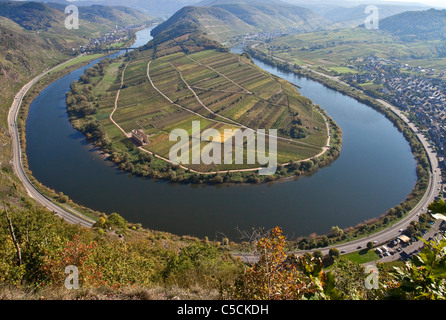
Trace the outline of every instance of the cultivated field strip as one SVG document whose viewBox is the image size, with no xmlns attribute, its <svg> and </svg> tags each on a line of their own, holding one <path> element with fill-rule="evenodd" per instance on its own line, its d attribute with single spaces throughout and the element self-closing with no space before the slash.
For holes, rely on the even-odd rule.
<svg viewBox="0 0 446 320">
<path fill-rule="evenodd" d="M 169 141 L 169 133 L 175 129 L 184 129 L 191 134 L 191 121 L 200 121 L 201 131 L 211 128 L 218 129 L 223 135 L 223 130 L 240 128 L 251 129 L 258 134 L 257 129 L 278 129 L 278 159 L 283 163 L 294 161 L 301 161 L 325 153 L 328 132 L 324 117 L 309 104 L 308 99 L 302 97 L 293 86 L 284 85 L 283 80 L 276 78 L 249 64 L 249 61 L 231 54 L 208 50 L 188 55 L 178 53 L 151 60 L 150 56 L 142 54 L 126 64 L 125 69 L 121 71 L 121 85 L 116 95 L 116 104 L 110 118 L 127 137 L 133 129 L 143 129 L 149 136 L 150 143 L 139 149 L 153 153 L 164 160 L 168 160 L 170 149 L 177 141 Z M 221 170 L 257 170 L 260 164 L 246 165 L 208 165 L 202 164 L 187 167 L 201 173 L 208 173 Z M 292 138 L 287 133 L 295 118 L 301 118 L 309 133 L 308 137 L 299 139 Z M 320 116 L 315 116 L 314 111 Z"/>
</svg>

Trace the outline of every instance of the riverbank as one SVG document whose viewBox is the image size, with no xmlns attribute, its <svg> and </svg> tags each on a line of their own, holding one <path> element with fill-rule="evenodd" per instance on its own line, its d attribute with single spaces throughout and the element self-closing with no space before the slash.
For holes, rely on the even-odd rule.
<svg viewBox="0 0 446 320">
<path fill-rule="evenodd" d="M 28 194 L 34 194 L 32 197 L 46 207 L 61 215 L 69 221 L 75 221 L 80 222 L 86 226 L 91 226 L 99 216 L 99 213 L 86 207 L 77 204 L 68 199 L 63 193 L 59 193 L 39 182 L 33 175 L 29 167 L 26 149 L 27 144 L 25 124 L 31 102 L 38 96 L 41 91 L 59 79 L 73 71 L 86 65 L 98 57 L 97 55 L 89 57 L 91 58 L 86 60 L 84 55 L 75 58 L 61 64 L 50 72 L 43 73 L 38 81 L 32 81 L 26 86 L 26 90 L 18 94 L 22 97 L 14 102 L 19 104 L 16 108 L 12 107 L 11 112 L 15 113 L 10 115 L 10 128 L 17 131 L 19 148 L 15 148 L 15 159 L 14 163 L 16 172 L 23 171 L 21 180 L 27 187 Z M 15 118 L 17 119 L 17 123 L 12 122 Z M 72 215 L 78 218 L 73 220 Z"/>
</svg>

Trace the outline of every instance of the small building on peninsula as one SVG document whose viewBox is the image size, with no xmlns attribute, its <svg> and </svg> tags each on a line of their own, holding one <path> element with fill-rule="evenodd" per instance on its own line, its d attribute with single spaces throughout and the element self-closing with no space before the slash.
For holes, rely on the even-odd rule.
<svg viewBox="0 0 446 320">
<path fill-rule="evenodd" d="M 149 142 L 147 135 L 141 130 L 139 129 L 136 129 L 132 130 L 132 140 L 136 143 L 141 146 L 148 144 Z"/>
</svg>

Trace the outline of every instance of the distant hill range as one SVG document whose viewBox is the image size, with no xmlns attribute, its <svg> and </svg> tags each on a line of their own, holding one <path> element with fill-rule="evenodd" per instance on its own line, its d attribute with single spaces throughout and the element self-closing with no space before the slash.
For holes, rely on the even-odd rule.
<svg viewBox="0 0 446 320">
<path fill-rule="evenodd" d="M 53 28 L 57 29 L 64 24 L 66 16 L 64 12 L 66 5 L 58 3 L 47 3 L 12 1 L 2 1 L 0 7 L 0 16 L 7 18 L 15 22 L 27 30 L 37 30 Z M 79 18 L 85 22 L 93 23 L 102 26 L 115 27 L 113 26 L 135 25 L 157 21 L 161 19 L 148 16 L 134 9 L 123 7 L 111 7 L 99 5 L 88 6 L 79 7 Z"/>
<path fill-rule="evenodd" d="M 410 41 L 410 40 L 415 38 L 420 39 L 446 39 L 446 10 L 440 10 L 431 9 L 423 11 L 414 11 L 404 12 L 384 19 L 380 21 L 379 28 L 383 30 L 399 36 L 404 40 Z"/>
<path fill-rule="evenodd" d="M 259 0 L 206 0 L 196 4 L 199 6 L 206 6 L 224 9 L 232 14 L 242 21 L 262 31 L 267 31 L 293 28 L 298 31 L 305 32 L 319 30 L 326 27 L 329 23 L 327 19 L 307 8 L 289 4 L 282 1 L 276 0 L 265 1 Z"/>
<path fill-rule="evenodd" d="M 39 2 L 53 2 L 65 5 L 71 4 L 79 6 L 89 6 L 93 5 L 114 6 L 125 6 L 131 8 L 136 9 L 148 15 L 162 17 L 166 19 L 174 13 L 180 9 L 185 6 L 193 5 L 201 0 L 128 0 L 124 1 L 120 0 L 73 0 L 69 2 L 65 0 L 33 0 Z"/>
<path fill-rule="evenodd" d="M 365 11 L 368 6 L 369 5 L 364 4 L 352 7 L 336 6 L 330 6 L 326 5 L 322 6 L 308 6 L 313 10 L 321 15 L 332 23 L 333 23 L 333 27 L 355 27 L 364 23 L 364 21 L 368 15 Z M 384 4 L 377 4 L 379 18 L 381 20 L 393 15 L 408 11 L 417 11 L 426 10 L 427 7 L 419 5 L 406 5 Z"/>
<path fill-rule="evenodd" d="M 326 19 L 306 8 L 299 7 L 275 0 L 270 1 L 250 0 L 241 1 L 233 0 L 215 0 L 211 1 L 204 1 L 197 4 L 201 6 L 190 6 L 182 8 L 166 21 L 153 30 L 153 35 L 155 36 L 173 27 L 186 24 L 197 28 L 214 40 L 222 42 L 233 36 L 250 33 L 283 31 L 286 32 L 308 32 L 321 30 L 329 24 Z"/>
<path fill-rule="evenodd" d="M 15 86 L 37 74 L 44 69 L 55 65 L 72 56 L 72 49 L 76 49 L 80 46 L 88 44 L 91 38 L 96 38 L 114 29 L 116 25 L 121 26 L 132 24 L 137 25 L 159 21 L 161 19 L 151 17 L 132 9 L 121 7 L 115 7 L 97 6 L 80 8 L 80 13 L 79 29 L 68 30 L 65 26 L 66 15 L 64 12 L 65 6 L 58 4 L 46 4 L 34 2 L 16 1 L 0 1 L 0 114 L 3 107 L 9 106 L 7 101 L 17 89 Z"/>
<path fill-rule="evenodd" d="M 149 23 L 153 23 L 154 21 L 161 22 L 162 19 L 142 13 L 141 11 L 129 7 L 123 6 L 90 5 L 92 6 L 83 6 L 79 7 L 79 13 L 80 19 L 100 24 L 105 23 L 114 23 L 119 26 L 134 25 L 140 24 L 145 22 Z M 48 2 L 47 5 L 60 11 L 64 12 L 66 5 Z"/>
<path fill-rule="evenodd" d="M 166 20 L 182 8 L 187 6 L 208 7 L 218 7 L 231 13 L 247 25 L 243 25 L 239 22 L 234 25 L 243 30 L 249 30 L 252 26 L 269 32 L 273 28 L 287 28 L 293 26 L 304 31 L 315 31 L 319 27 L 327 28 L 350 27 L 355 27 L 363 23 L 367 15 L 364 11 L 369 4 L 375 4 L 379 9 L 380 20 L 406 11 L 428 10 L 430 7 L 422 4 L 410 2 L 393 2 L 376 0 L 372 2 L 357 0 L 353 1 L 341 0 L 334 1 L 330 0 L 251 0 L 127 0 L 123 2 L 119 0 L 72 0 L 68 2 L 64 0 L 33 0 L 39 2 L 53 2 L 65 5 L 72 4 L 79 6 L 101 5 L 110 6 L 126 6 L 140 11 L 151 16 L 158 16 Z M 220 31 L 221 35 L 212 35 L 217 38 L 223 38 L 227 19 L 223 19 Z M 212 23 L 217 20 L 210 19 Z M 212 34 L 211 30 L 207 31 Z"/>
</svg>

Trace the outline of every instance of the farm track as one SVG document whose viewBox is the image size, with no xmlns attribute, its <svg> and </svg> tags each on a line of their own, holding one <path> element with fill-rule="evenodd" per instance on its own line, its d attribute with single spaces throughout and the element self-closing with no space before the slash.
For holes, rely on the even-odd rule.
<svg viewBox="0 0 446 320">
<path fill-rule="evenodd" d="M 221 73 L 215 69 L 209 66 L 205 65 L 198 61 L 192 58 L 188 55 L 186 55 L 186 57 L 193 61 L 201 66 L 205 67 L 215 72 L 229 81 L 238 87 L 242 89 L 245 93 L 250 94 L 254 94 L 251 92 L 234 81 L 230 79 L 225 75 Z"/>
<path fill-rule="evenodd" d="M 270 136 L 272 135 L 260 133 L 256 130 L 246 126 L 240 123 L 226 117 L 220 115 L 216 113 L 210 109 L 201 101 L 196 93 L 192 88 L 185 80 L 183 76 L 181 71 L 170 62 L 168 62 L 179 74 L 181 79 L 187 87 L 194 95 L 197 101 L 208 111 L 212 114 L 216 116 L 231 122 L 236 125 L 244 129 L 250 130 L 256 132 L 254 133 L 261 135 Z M 313 145 L 287 138 L 277 136 L 273 136 L 280 140 L 299 144 L 307 147 L 314 148 L 322 148 L 319 146 Z M 324 118 L 325 123 L 327 124 L 327 120 Z M 149 70 L 147 73 L 150 78 Z M 248 91 L 246 91 L 250 94 L 254 94 Z M 156 91 L 161 92 L 155 87 L 153 87 L 158 90 Z M 207 65 L 202 64 L 203 67 Z M 205 119 L 210 120 L 209 117 Z M 151 82 L 153 86 L 153 82 L 151 81 Z M 191 58 L 193 61 L 196 61 Z M 246 90 L 245 88 L 242 89 Z M 268 101 L 265 102 L 269 103 Z"/>
<path fill-rule="evenodd" d="M 247 130 L 253 130 L 256 134 L 266 136 L 272 136 L 272 135 L 262 133 L 255 130 L 233 120 L 217 114 L 207 107 L 199 98 L 197 94 L 194 90 L 185 80 L 180 70 L 170 62 L 168 62 L 171 67 L 175 69 L 186 86 L 193 94 L 195 98 L 203 108 L 215 116 L 221 118 L 229 122 L 213 119 L 206 117 L 199 113 L 178 104 L 173 101 L 158 88 L 155 85 L 150 75 L 150 67 L 152 60 L 150 60 L 147 65 L 147 70 L 146 75 L 152 87 L 164 98 L 173 105 L 183 110 L 209 121 L 225 125 L 231 124 Z M 306 147 L 322 149 L 320 153 L 311 157 L 297 161 L 298 162 L 304 162 L 323 155 L 330 148 L 326 146 L 330 144 L 330 131 L 329 124 L 326 118 L 322 114 L 327 130 L 327 145 L 322 147 L 297 141 L 292 139 L 276 136 L 274 137 L 280 140 L 298 144 Z M 180 165 L 178 166 L 193 173 L 202 174 L 216 174 L 222 172 L 230 172 L 228 173 L 257 171 L 263 169 L 262 167 L 254 168 L 202 172 Z M 127 64 L 124 69 L 121 76 L 121 86 L 116 96 L 114 109 L 110 115 L 110 120 L 123 132 L 126 137 L 130 137 L 132 135 L 124 131 L 120 125 L 113 120 L 113 115 L 118 108 L 118 104 L 120 92 L 124 84 L 124 75 L 128 64 Z M 220 75 L 243 90 L 243 92 L 236 92 L 243 94 L 254 94 L 247 90 L 211 67 L 205 65 L 188 56 L 188 58 L 197 63 L 212 70 Z M 161 156 L 140 146 L 138 148 L 142 151 L 150 154 L 157 158 L 172 164 L 175 164 L 171 160 Z M 282 87 L 280 83 L 280 94 L 282 91 Z M 284 163 L 281 165 L 288 165 L 291 163 Z"/>
<path fill-rule="evenodd" d="M 129 64 L 126 64 L 126 65 L 123 69 L 121 76 L 121 84 L 116 96 L 114 107 L 114 108 L 109 117 L 110 121 L 117 126 L 124 135 L 128 138 L 132 137 L 131 136 L 131 134 L 127 133 L 126 132 L 113 118 L 114 113 L 115 113 L 118 108 L 118 102 L 121 90 L 123 86 L 124 82 L 124 77 L 125 71 L 126 69 Z"/>
</svg>

